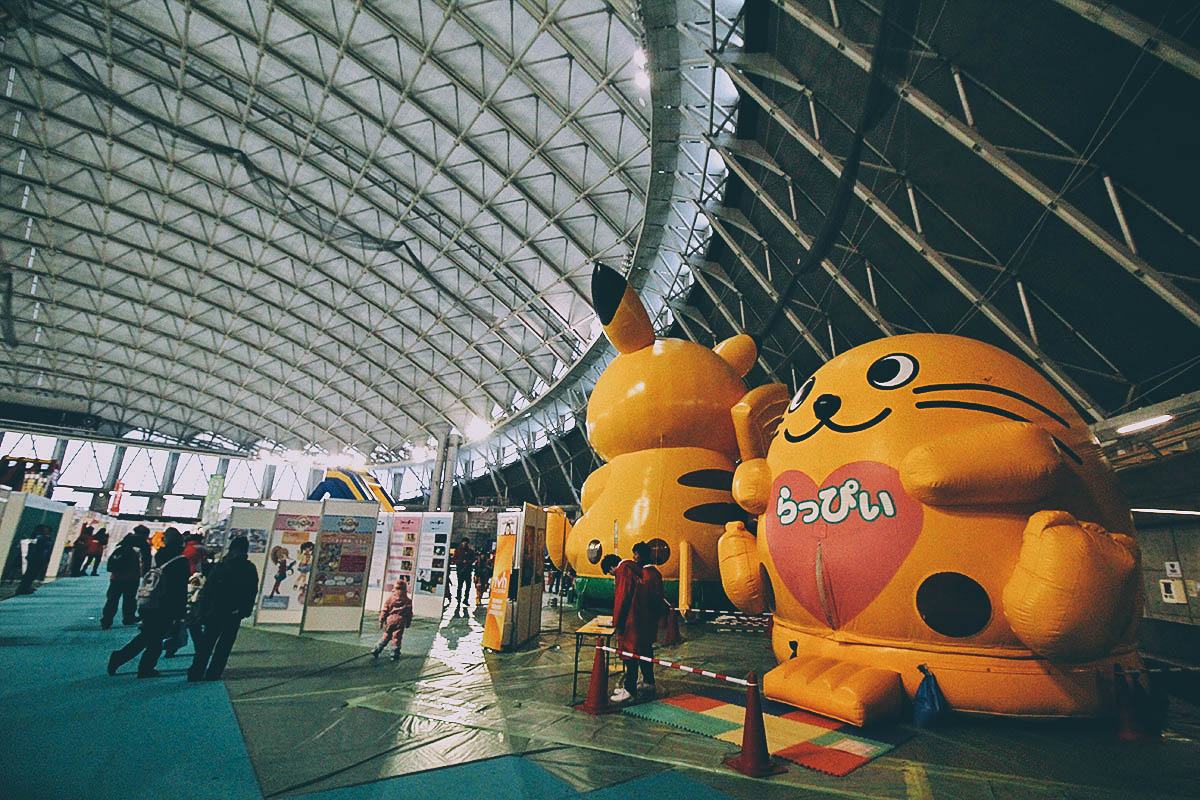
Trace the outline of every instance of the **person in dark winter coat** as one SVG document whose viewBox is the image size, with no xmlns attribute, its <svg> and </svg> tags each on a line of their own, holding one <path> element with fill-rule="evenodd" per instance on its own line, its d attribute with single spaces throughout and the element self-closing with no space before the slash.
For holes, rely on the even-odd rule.
<svg viewBox="0 0 1200 800">
<path fill-rule="evenodd" d="M 110 574 L 110 582 L 100 624 L 103 630 L 111 627 L 119 604 L 121 605 L 123 625 L 132 625 L 137 621 L 136 594 L 139 583 L 143 574 L 141 554 L 138 544 L 138 537 L 133 533 L 128 533 L 110 555 L 107 568 Z"/>
<path fill-rule="evenodd" d="M 19 595 L 32 594 L 34 590 L 32 585 L 34 580 L 44 577 L 53 546 L 53 538 L 49 526 L 40 523 L 33 529 L 33 539 L 28 548 L 26 555 L 26 567 L 15 594 Z"/>
<path fill-rule="evenodd" d="M 248 539 L 239 535 L 230 541 L 226 555 L 212 567 L 200 593 L 198 615 L 202 625 L 202 636 L 195 643 L 195 655 L 187 673 L 187 681 L 219 680 L 239 631 L 240 621 L 252 613 L 259 586 L 258 569 L 247 559 Z"/>
<path fill-rule="evenodd" d="M 182 556 L 183 546 L 182 538 L 177 531 L 164 533 L 162 546 L 155 556 L 155 566 L 160 569 L 161 575 L 156 593 L 158 603 L 152 608 L 139 608 L 142 619 L 139 634 L 125 646 L 111 654 L 108 663 L 108 674 L 113 675 L 119 667 L 141 653 L 137 674 L 139 678 L 159 677 L 161 673 L 155 668 L 162 649 L 163 636 L 175 621 L 183 617 L 186 605 L 187 581 L 190 573 L 186 559 Z"/>
<path fill-rule="evenodd" d="M 453 561 L 456 568 L 457 586 L 457 605 L 464 607 L 469 604 L 472 573 L 474 569 L 478 554 L 471 546 L 467 538 L 463 538 L 454 552 Z"/>
<path fill-rule="evenodd" d="M 132 533 L 135 535 L 134 544 L 141 556 L 141 570 L 144 575 L 151 567 L 151 547 L 149 542 L 150 530 L 147 526 L 140 524 L 133 528 Z"/>
<path fill-rule="evenodd" d="M 405 578 L 398 578 L 392 593 L 384 604 L 379 616 L 379 624 L 384 633 L 372 652 L 376 658 L 391 641 L 390 657 L 393 662 L 399 659 L 401 644 L 404 631 L 412 622 L 412 603 L 409 597 Z"/>
</svg>

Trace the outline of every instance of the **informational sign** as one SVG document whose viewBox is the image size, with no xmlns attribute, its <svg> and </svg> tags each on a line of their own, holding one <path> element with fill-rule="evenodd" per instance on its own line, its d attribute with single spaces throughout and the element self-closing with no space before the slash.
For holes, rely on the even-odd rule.
<svg viewBox="0 0 1200 800">
<path fill-rule="evenodd" d="M 267 561 L 267 546 L 269 532 L 274 529 L 275 509 L 249 506 L 245 507 L 234 507 L 231 511 L 227 531 L 226 546 L 228 541 L 237 536 L 245 536 L 249 542 L 248 559 L 254 565 L 261 577 L 268 568 Z"/>
<path fill-rule="evenodd" d="M 300 624 L 303 614 L 303 610 L 314 561 L 315 545 L 321 518 L 319 514 L 278 513 L 275 519 L 264 571 L 256 623 Z"/>
<path fill-rule="evenodd" d="M 362 606 L 366 585 L 367 572 L 373 545 L 375 517 L 336 515 L 323 515 L 317 547 L 311 606 Z"/>
<path fill-rule="evenodd" d="M 268 530 L 261 528 L 252 528 L 232 527 L 229 531 L 229 538 L 244 537 L 248 540 L 249 547 L 248 552 L 252 554 L 261 554 L 267 552 L 268 534 Z"/>
<path fill-rule="evenodd" d="M 354 501 L 330 499 L 324 502 L 319 534 L 316 543 L 313 571 L 301 631 L 362 630 L 362 617 L 379 508 L 375 501 Z"/>
<path fill-rule="evenodd" d="M 410 597 L 414 589 L 418 549 L 420 541 L 422 514 L 398 512 L 392 516 L 388 547 L 388 554 L 384 580 L 384 597 L 390 592 L 398 579 L 404 578 L 409 589 Z M 437 608 L 440 613 L 440 600 Z"/>
<path fill-rule="evenodd" d="M 453 512 L 429 512 L 421 515 L 421 528 L 417 550 L 415 585 L 413 589 L 414 612 L 423 616 L 440 616 L 449 576 L 449 554 L 453 520 Z"/>
<path fill-rule="evenodd" d="M 523 514 L 519 512 L 506 512 L 497 515 L 497 540 L 489 599 L 482 640 L 483 647 L 493 650 L 503 650 L 512 643 L 514 623 L 510 594 L 515 595 L 512 584 L 514 562 L 517 550 L 517 531 L 521 529 Z"/>
<path fill-rule="evenodd" d="M 1169 561 L 1164 562 L 1166 575 L 1169 578 L 1181 578 L 1182 574 L 1181 563 L 1178 561 Z"/>
</svg>

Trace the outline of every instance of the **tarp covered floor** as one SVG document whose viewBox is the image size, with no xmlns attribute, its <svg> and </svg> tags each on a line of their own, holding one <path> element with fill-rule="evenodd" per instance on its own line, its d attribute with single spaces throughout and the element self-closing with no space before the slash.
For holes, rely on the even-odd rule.
<svg viewBox="0 0 1200 800">
<path fill-rule="evenodd" d="M 171 752 L 171 783 L 187 797 L 479 797 L 708 797 L 1067 798 L 1200 797 L 1200 711 L 1174 698 L 1164 738 L 1130 744 L 1116 741 L 1112 722 L 1037 722 L 956 716 L 934 730 L 917 730 L 909 741 L 841 779 L 789 764 L 786 774 L 762 780 L 747 779 L 720 765 L 734 749 L 729 744 L 620 714 L 592 717 L 569 708 L 577 615 L 564 616 L 564 634 L 544 633 L 535 643 L 514 653 L 488 653 L 481 648 L 483 610 L 417 622 L 407 633 L 399 662 L 371 658 L 374 632 L 304 636 L 269 627 L 243 629 L 224 679 L 226 694 L 211 684 L 190 685 L 182 682 L 183 656 L 161 663 L 170 676 L 153 682 L 103 675 L 104 658 L 133 632 L 99 631 L 96 621 L 104 587 L 100 579 L 82 578 L 49 584 L 32 597 L 0 602 L 0 670 L 5 675 L 0 718 L 9 734 L 0 740 L 0 781 L 6 797 L 151 797 L 163 788 L 162 777 L 152 777 L 157 746 Z M 684 625 L 685 643 L 660 651 L 668 659 L 736 675 L 773 666 L 765 635 Z M 705 690 L 713 681 L 658 667 L 660 694 Z M 61 777 L 63 766 L 83 757 L 87 768 Z M 105 725 L 83 728 L 82 708 Z M 557 624 L 557 610 L 546 608 L 545 627 Z M 583 648 L 579 668 L 591 666 L 591 648 Z"/>
</svg>

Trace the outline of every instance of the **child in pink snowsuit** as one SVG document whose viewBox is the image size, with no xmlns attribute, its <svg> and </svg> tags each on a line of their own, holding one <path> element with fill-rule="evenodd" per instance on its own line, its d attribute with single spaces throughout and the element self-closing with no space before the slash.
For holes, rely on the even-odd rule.
<svg viewBox="0 0 1200 800">
<path fill-rule="evenodd" d="M 408 595 L 406 581 L 402 578 L 397 580 L 393 591 L 384 604 L 379 617 L 380 628 L 384 631 L 382 637 L 372 651 L 374 657 L 378 657 L 386 645 L 391 641 L 390 657 L 393 662 L 399 659 L 401 643 L 404 630 L 412 623 L 412 602 Z"/>
</svg>

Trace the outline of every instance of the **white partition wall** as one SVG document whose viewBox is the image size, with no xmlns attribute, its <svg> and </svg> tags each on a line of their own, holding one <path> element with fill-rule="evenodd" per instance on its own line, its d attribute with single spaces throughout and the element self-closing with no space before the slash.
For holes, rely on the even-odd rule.
<svg viewBox="0 0 1200 800">
<path fill-rule="evenodd" d="M 315 557 L 315 547 L 321 519 L 322 505 L 320 501 L 304 501 L 284 500 L 278 503 L 267 549 L 266 567 L 262 575 L 262 583 L 255 623 L 269 623 L 299 625 L 303 617 L 303 610 Z"/>
<path fill-rule="evenodd" d="M 324 504 L 309 591 L 300 631 L 348 631 L 361 630 L 368 577 L 379 506 L 377 502 L 329 499 Z"/>
<path fill-rule="evenodd" d="M 414 613 L 426 617 L 440 617 L 449 573 L 449 555 L 453 518 L 453 512 L 427 512 L 421 515 L 421 532 L 417 551 L 416 582 L 413 592 Z"/>
<path fill-rule="evenodd" d="M 391 585 L 385 585 L 385 571 L 388 558 L 389 536 L 394 512 L 381 512 L 378 517 L 374 538 L 364 611 L 366 615 L 377 613 L 382 605 L 383 597 L 390 591 Z"/>
<path fill-rule="evenodd" d="M 11 491 L 4 498 L 5 502 L 0 508 L 0 570 L 3 570 L 14 539 L 17 534 L 20 521 L 27 497 L 26 493 Z"/>
<path fill-rule="evenodd" d="M 248 558 L 258 569 L 260 578 L 266 568 L 268 539 L 276 513 L 275 509 L 252 507 L 235 507 L 231 510 L 230 521 L 230 539 L 237 536 L 246 536 L 249 542 Z"/>
<path fill-rule="evenodd" d="M 509 597 L 516 599 L 516 628 L 514 645 L 519 645 L 538 635 L 541 625 L 541 610 L 543 587 L 546 522 L 546 513 L 542 508 L 526 503 L 516 545 L 519 575 L 514 575 L 515 586 L 510 587 Z"/>
</svg>

